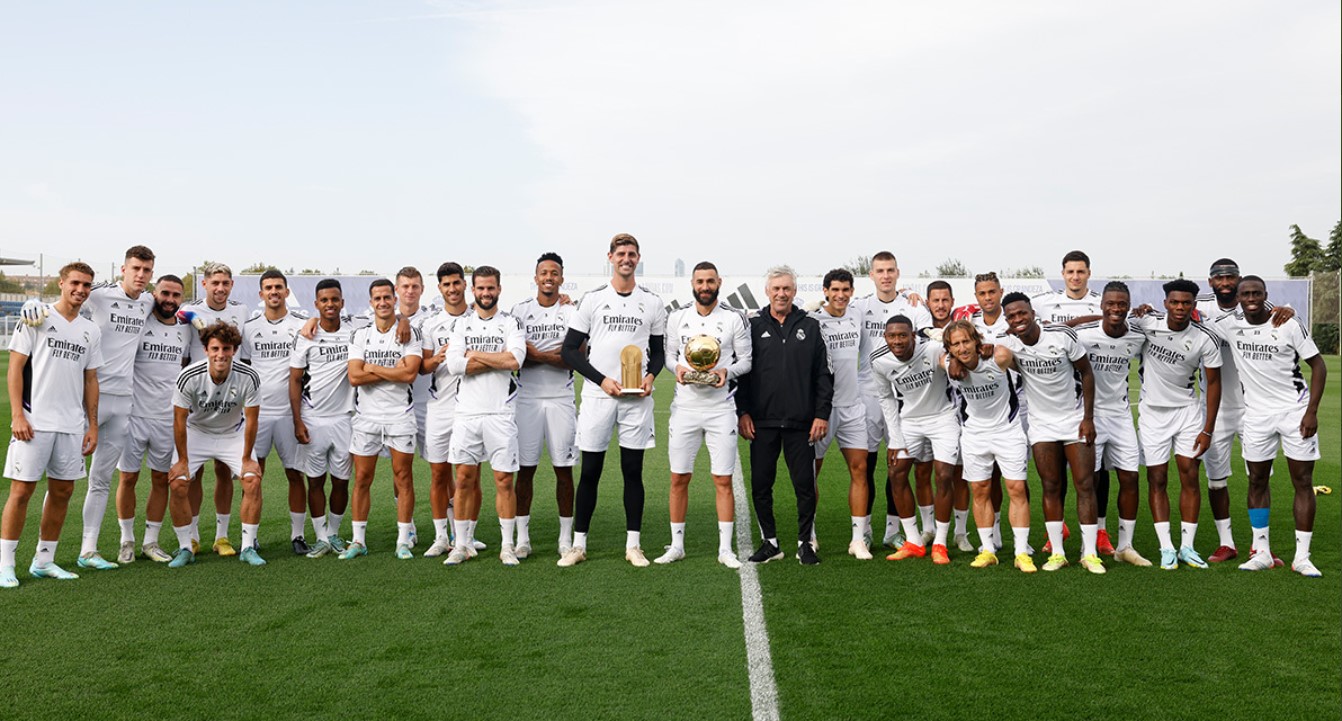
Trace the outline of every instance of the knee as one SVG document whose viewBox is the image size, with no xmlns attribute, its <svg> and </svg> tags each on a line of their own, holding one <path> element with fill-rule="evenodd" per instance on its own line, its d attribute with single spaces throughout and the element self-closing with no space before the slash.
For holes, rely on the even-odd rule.
<svg viewBox="0 0 1342 721">
<path fill-rule="evenodd" d="M 242 490 L 245 495 L 257 495 L 260 493 L 261 481 L 260 477 L 256 476 L 249 476 L 242 479 Z"/>
<path fill-rule="evenodd" d="M 62 501 L 68 501 L 73 492 L 73 483 L 53 483 L 48 481 L 48 494 L 53 500 Z"/>
</svg>

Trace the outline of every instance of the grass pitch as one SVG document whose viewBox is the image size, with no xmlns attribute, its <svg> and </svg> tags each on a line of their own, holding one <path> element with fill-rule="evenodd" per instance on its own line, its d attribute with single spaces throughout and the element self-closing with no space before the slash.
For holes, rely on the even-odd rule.
<svg viewBox="0 0 1342 721">
<path fill-rule="evenodd" d="M 262 551 L 270 565 L 257 570 L 204 552 L 195 566 L 174 572 L 144 559 L 114 572 L 86 572 L 74 583 L 28 579 L 25 570 L 34 550 L 39 508 L 33 503 L 19 552 L 20 589 L 0 593 L 6 696 L 0 717 L 15 718 L 550 718 L 747 718 L 751 712 L 738 575 L 715 564 L 716 530 L 706 453 L 701 453 L 691 493 L 686 560 L 667 568 L 633 569 L 623 561 L 624 526 L 617 459 L 609 457 L 586 563 L 566 571 L 554 567 L 557 529 L 550 474 L 542 464 L 531 526 L 537 553 L 517 569 L 502 568 L 495 558 L 499 533 L 488 488 L 479 534 L 492 548 L 461 568 L 450 569 L 431 559 L 395 560 L 389 468 L 379 468 L 369 529 L 370 556 L 352 561 L 298 559 L 289 553 L 286 484 L 273 458 L 266 482 Z M 1076 568 L 1026 578 L 1007 565 L 981 571 L 968 568 L 969 555 L 953 552 L 951 567 L 934 567 L 929 561 L 859 562 L 847 557 L 846 470 L 833 461 L 821 476 L 821 567 L 803 569 L 792 560 L 759 568 L 782 718 L 1043 718 L 1202 719 L 1335 717 L 1342 700 L 1337 670 L 1342 633 L 1342 565 L 1339 561 L 1340 432 L 1338 360 L 1329 357 L 1330 387 L 1320 417 L 1323 454 L 1314 479 L 1336 491 L 1320 498 L 1312 553 L 1325 578 L 1306 580 L 1285 570 L 1248 575 L 1228 566 L 1170 572 L 1109 564 L 1109 575 L 1096 578 Z M 666 452 L 661 447 L 647 454 L 644 548 L 652 558 L 668 539 Z M 1289 562 L 1294 544 L 1285 462 L 1277 463 L 1273 548 Z M 73 569 L 80 536 L 81 481 L 65 527 L 57 561 Z M 1237 458 L 1231 485 L 1236 541 L 1249 548 L 1243 467 Z M 417 520 L 422 540 L 433 534 L 427 506 L 427 466 L 417 464 Z M 1143 489 L 1136 546 L 1150 558 L 1157 549 Z M 664 445 L 671 384 L 663 378 L 657 394 L 659 444 Z M 100 548 L 113 556 L 119 533 L 110 502 Z M 1209 509 L 1204 501 L 1198 547 L 1208 553 L 1216 542 Z M 777 488 L 781 534 L 791 524 L 791 495 L 784 481 Z M 1036 492 L 1032 543 L 1041 547 L 1044 536 Z M 201 535 L 214 533 L 208 492 Z M 140 510 L 149 480 L 141 476 Z M 175 546 L 169 527 L 161 540 Z"/>
</svg>

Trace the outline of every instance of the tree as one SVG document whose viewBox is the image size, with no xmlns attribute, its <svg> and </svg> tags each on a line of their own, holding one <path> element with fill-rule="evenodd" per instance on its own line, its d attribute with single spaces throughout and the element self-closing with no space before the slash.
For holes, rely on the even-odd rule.
<svg viewBox="0 0 1342 721">
<path fill-rule="evenodd" d="M 59 285 L 59 278 L 53 278 L 48 281 L 42 291 L 42 295 L 47 296 L 59 296 L 61 292 Z"/>
<path fill-rule="evenodd" d="M 360 271 L 359 271 L 358 275 L 363 276 L 375 276 L 379 274 L 374 271 L 365 269 Z"/>
<path fill-rule="evenodd" d="M 871 268 L 871 256 L 858 256 L 840 267 L 851 272 L 855 277 L 869 275 Z"/>
<path fill-rule="evenodd" d="M 955 278 L 968 276 L 968 271 L 964 263 L 957 259 L 953 258 L 948 258 L 937 265 L 935 269 L 935 274 L 941 278 Z"/>
<path fill-rule="evenodd" d="M 0 272 L 0 292 L 11 293 L 20 293 L 24 291 L 23 285 L 8 279 L 3 272 Z"/>
<path fill-rule="evenodd" d="M 1045 273 L 1042 267 L 1036 265 L 1034 266 L 1024 267 L 1009 271 L 1006 274 L 1007 277 L 1023 278 L 1045 278 Z"/>
<path fill-rule="evenodd" d="M 261 274 L 271 270 L 280 270 L 277 266 L 261 262 L 257 262 L 239 271 L 240 274 Z"/>
<path fill-rule="evenodd" d="M 1292 260 L 1283 267 L 1288 275 L 1298 277 L 1308 276 L 1314 271 L 1323 269 L 1326 260 L 1320 242 L 1305 235 L 1298 225 L 1291 225 L 1291 248 Z"/>
<path fill-rule="evenodd" d="M 1335 272 L 1342 268 L 1342 220 L 1339 220 L 1330 233 L 1328 245 L 1324 252 L 1325 259 L 1323 265 L 1322 270 Z"/>
<path fill-rule="evenodd" d="M 298 274 L 301 275 L 324 275 L 323 271 L 319 269 L 311 268 L 305 268 L 300 270 Z"/>
</svg>

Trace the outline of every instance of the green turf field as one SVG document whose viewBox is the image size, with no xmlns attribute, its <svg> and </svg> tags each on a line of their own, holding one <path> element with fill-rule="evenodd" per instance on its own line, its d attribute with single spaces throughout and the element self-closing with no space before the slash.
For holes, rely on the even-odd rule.
<svg viewBox="0 0 1342 721">
<path fill-rule="evenodd" d="M 172 571 L 146 560 L 69 582 L 29 579 L 39 508 L 33 503 L 19 553 L 20 589 L 0 593 L 0 665 L 7 669 L 0 718 L 500 718 L 748 718 L 751 714 L 739 575 L 715 564 L 716 530 L 706 453 L 701 453 L 690 505 L 686 560 L 669 567 L 633 569 L 623 561 L 623 518 L 618 461 L 610 457 L 590 543 L 590 561 L 567 571 L 554 567 L 555 505 L 541 470 L 532 528 L 537 554 L 514 570 L 501 567 L 494 556 L 499 535 L 488 489 L 479 534 L 492 548 L 461 568 L 448 569 L 433 559 L 395 560 L 389 469 L 380 469 L 369 528 L 370 556 L 352 561 L 298 559 L 289 553 L 286 484 L 272 458 L 261 537 L 268 566 L 258 570 L 206 553 L 190 568 Z M 1097 578 L 1075 567 L 1027 578 L 1007 565 L 981 571 L 968 568 L 969 555 L 953 551 L 951 567 L 935 567 L 929 561 L 859 562 L 847 557 L 846 472 L 833 462 L 821 477 L 821 567 L 801 569 L 793 559 L 758 569 L 782 719 L 921 718 L 1307 719 L 1336 717 L 1342 696 L 1338 675 L 1342 573 L 1339 552 L 1340 369 L 1337 358 L 1329 358 L 1330 386 L 1320 420 L 1324 456 L 1314 477 L 1336 491 L 1320 498 L 1313 550 L 1324 579 L 1308 580 L 1284 570 L 1249 575 L 1229 567 L 1171 572 L 1109 564 L 1110 574 Z M 666 452 L 660 447 L 647 455 L 644 548 L 652 558 L 668 540 Z M 1294 545 L 1284 462 L 1278 464 L 1273 525 L 1274 550 L 1289 561 Z M 57 561 L 73 569 L 80 536 L 81 481 L 65 527 Z M 1235 534 L 1242 550 L 1249 545 L 1242 464 L 1237 463 L 1232 483 Z M 422 540 L 431 536 L 425 465 L 417 465 L 417 520 Z M 1136 547 L 1151 558 L 1157 547 L 1143 498 Z M 780 479 L 776 509 L 784 538 L 793 516 L 790 486 Z M 671 385 L 664 378 L 658 388 L 658 441 L 664 444 Z M 1204 501 L 1198 547 L 1206 554 L 1216 545 L 1210 512 Z M 119 534 L 111 502 L 100 548 L 113 557 Z M 208 491 L 201 530 L 208 543 L 214 527 Z M 1035 509 L 1032 542 L 1043 543 L 1042 515 Z M 163 531 L 164 547 L 176 547 L 170 527 Z M 233 541 L 241 534 L 234 507 Z"/>
</svg>

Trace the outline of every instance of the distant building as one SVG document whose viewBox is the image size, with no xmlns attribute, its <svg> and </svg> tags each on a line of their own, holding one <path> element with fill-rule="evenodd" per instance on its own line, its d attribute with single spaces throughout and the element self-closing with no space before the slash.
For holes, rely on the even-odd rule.
<svg viewBox="0 0 1342 721">
<path fill-rule="evenodd" d="M 674 268 L 674 277 L 684 277 L 686 273 L 685 263 L 683 259 L 675 259 Z"/>
</svg>

